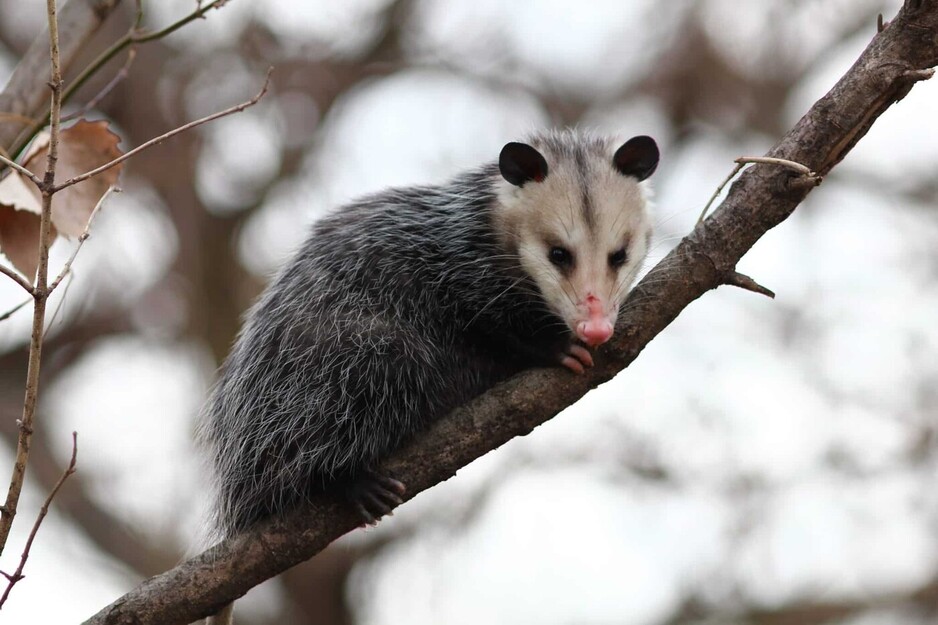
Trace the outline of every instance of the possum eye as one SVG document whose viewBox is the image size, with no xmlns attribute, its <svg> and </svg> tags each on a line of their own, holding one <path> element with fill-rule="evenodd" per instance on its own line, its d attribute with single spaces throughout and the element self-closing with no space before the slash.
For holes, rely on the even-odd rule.
<svg viewBox="0 0 938 625">
<path fill-rule="evenodd" d="M 572 262 L 573 258 L 569 250 L 559 246 L 555 246 L 550 248 L 548 255 L 549 260 L 556 266 L 561 267 L 569 266 Z"/>
<path fill-rule="evenodd" d="M 625 264 L 627 256 L 625 248 L 620 248 L 620 249 L 610 254 L 608 260 L 610 266 L 614 268 L 618 268 Z"/>
</svg>

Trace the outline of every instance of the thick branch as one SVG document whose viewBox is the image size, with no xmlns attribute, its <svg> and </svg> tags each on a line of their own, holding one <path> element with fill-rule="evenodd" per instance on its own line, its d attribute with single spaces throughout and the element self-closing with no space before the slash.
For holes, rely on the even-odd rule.
<svg viewBox="0 0 938 625">
<path fill-rule="evenodd" d="M 696 298 L 724 283 L 742 256 L 768 231 L 788 217 L 812 187 L 788 184 L 793 173 L 773 164 L 755 164 L 741 176 L 715 214 L 695 228 L 636 288 L 622 313 L 621 330 L 611 344 L 597 355 L 597 365 L 582 377 L 554 370 L 534 370 L 521 374 L 451 413 L 409 446 L 396 453 L 384 467 L 408 485 L 408 498 L 452 476 L 458 469 L 514 437 L 526 434 L 629 365 L 647 344 Z M 132 623 L 136 625 L 186 623 L 210 614 L 259 583 L 316 554 L 336 538 L 358 526 L 357 514 L 340 502 L 323 498 L 317 506 L 225 541 L 169 571 L 148 580 L 88 620 L 89 625 Z M 904 96 L 923 70 L 938 64 L 938 0 L 909 1 L 897 17 L 876 37 L 857 62 L 827 95 L 819 101 L 767 155 L 799 163 L 823 176 L 842 158 L 884 110 Z"/>
</svg>

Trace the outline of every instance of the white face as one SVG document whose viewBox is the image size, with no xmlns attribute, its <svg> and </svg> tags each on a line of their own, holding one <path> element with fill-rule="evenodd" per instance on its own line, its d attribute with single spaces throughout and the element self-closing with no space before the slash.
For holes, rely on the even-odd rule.
<svg viewBox="0 0 938 625">
<path fill-rule="evenodd" d="M 637 178 L 621 174 L 613 167 L 611 151 L 607 160 L 593 159 L 587 164 L 569 161 L 551 162 L 548 175 L 541 181 L 530 181 L 520 187 L 504 182 L 498 190 L 501 224 L 509 234 L 509 245 L 517 250 L 522 267 L 534 280 L 547 303 L 582 343 L 593 346 L 606 342 L 612 335 L 619 310 L 647 254 L 651 228 L 645 193 Z"/>
</svg>

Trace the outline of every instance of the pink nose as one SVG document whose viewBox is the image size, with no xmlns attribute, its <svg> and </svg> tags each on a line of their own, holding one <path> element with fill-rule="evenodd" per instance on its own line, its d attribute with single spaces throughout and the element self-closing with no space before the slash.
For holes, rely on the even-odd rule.
<svg viewBox="0 0 938 625">
<path fill-rule="evenodd" d="M 614 329 L 612 325 L 608 320 L 592 318 L 586 321 L 582 321 L 577 324 L 576 333 L 578 338 L 589 346 L 594 347 L 602 344 L 609 340 L 613 334 Z"/>
</svg>

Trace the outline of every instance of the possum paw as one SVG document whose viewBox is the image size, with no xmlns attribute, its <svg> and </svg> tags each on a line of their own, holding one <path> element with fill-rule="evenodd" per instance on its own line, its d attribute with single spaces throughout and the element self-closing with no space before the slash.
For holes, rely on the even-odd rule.
<svg viewBox="0 0 938 625">
<path fill-rule="evenodd" d="M 594 363 L 592 356 L 586 348 L 576 344 L 570 344 L 566 350 L 560 354 L 560 364 L 565 367 L 578 374 L 583 374 L 586 367 L 592 367 Z"/>
<path fill-rule="evenodd" d="M 349 486 L 346 492 L 348 498 L 362 517 L 363 525 L 376 525 L 380 518 L 386 515 L 392 515 L 395 507 L 403 503 L 402 497 L 406 491 L 405 485 L 401 482 L 388 476 L 369 471 L 361 476 Z"/>
</svg>

